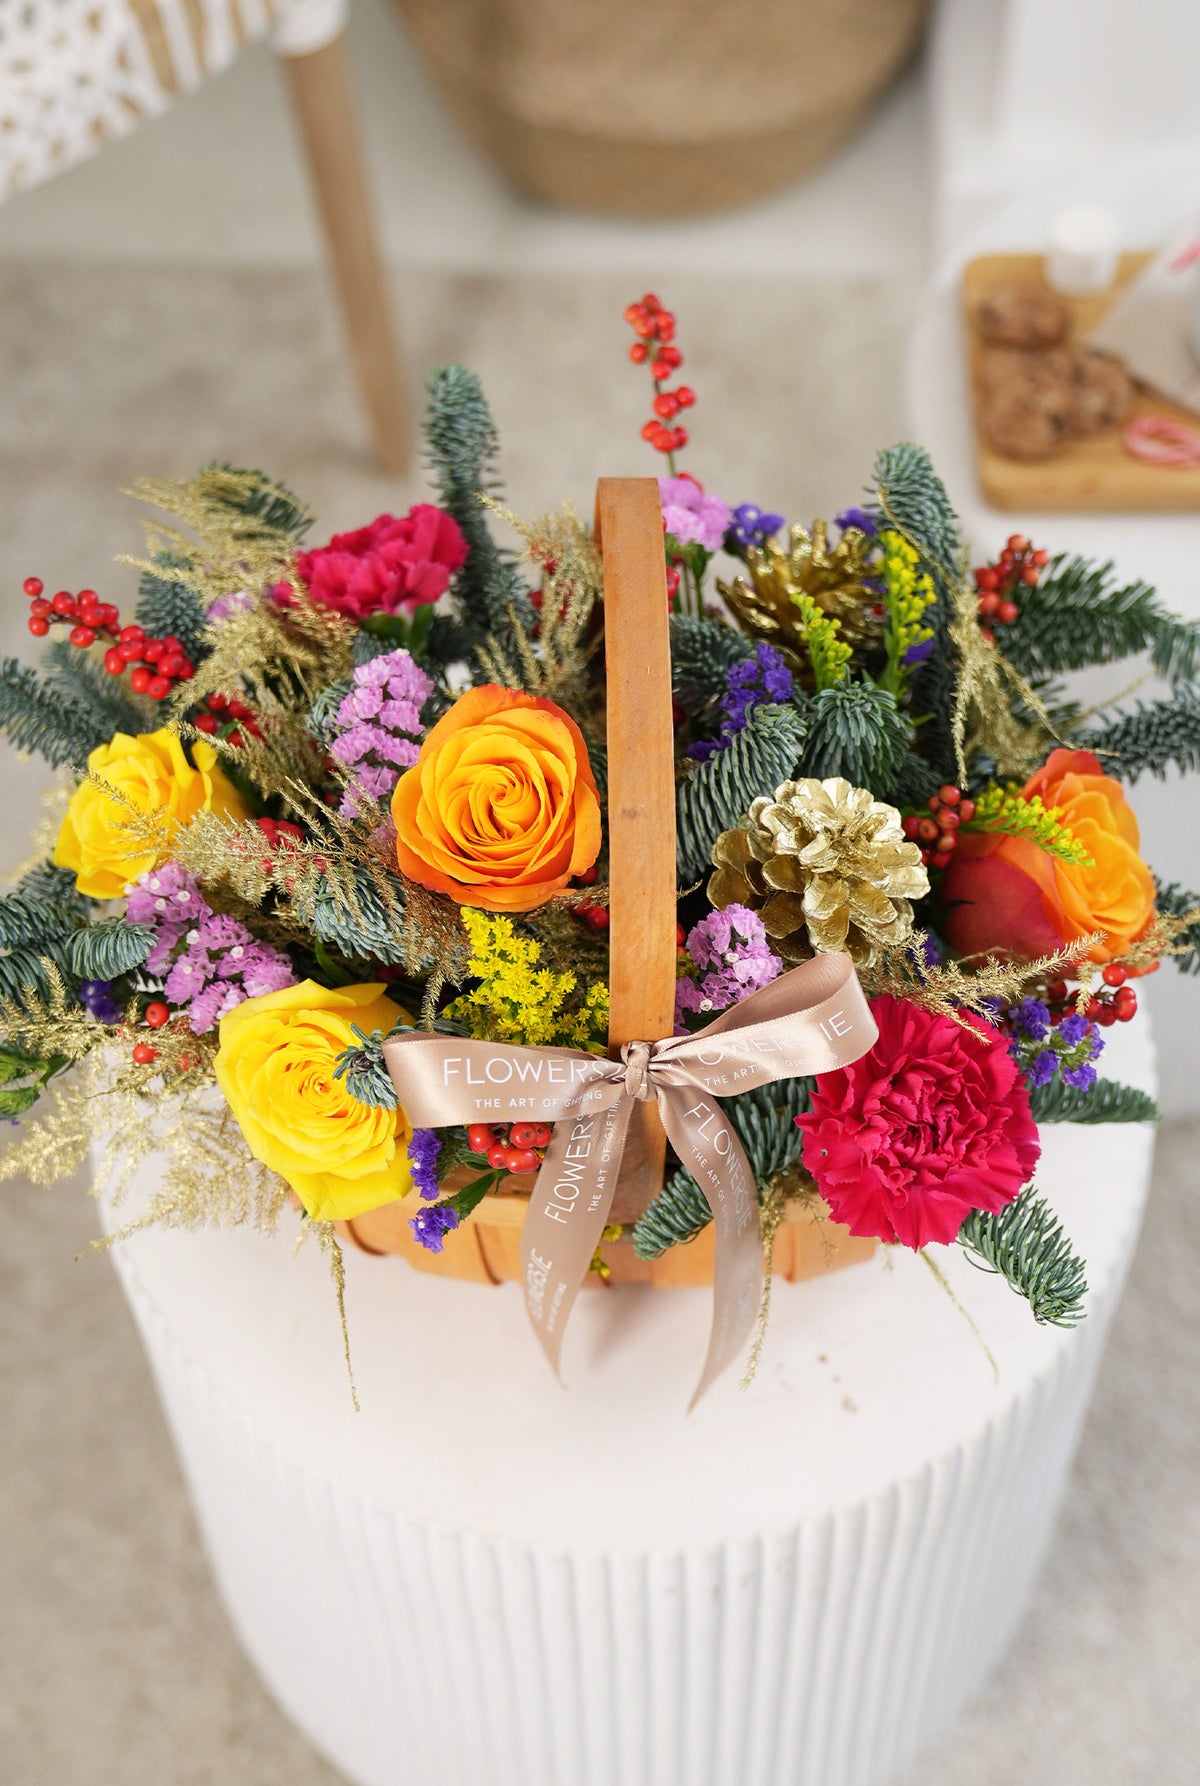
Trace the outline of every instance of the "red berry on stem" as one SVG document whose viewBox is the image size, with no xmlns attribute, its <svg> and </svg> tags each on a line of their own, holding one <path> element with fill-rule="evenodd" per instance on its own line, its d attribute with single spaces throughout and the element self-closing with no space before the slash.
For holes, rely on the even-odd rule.
<svg viewBox="0 0 1200 1786">
<path fill-rule="evenodd" d="M 1026 536 L 1019 534 L 1010 535 L 1006 543 L 1007 549 L 1012 554 L 1022 553 L 1028 550 L 1030 543 Z"/>
<path fill-rule="evenodd" d="M 917 836 L 923 841 L 932 842 L 937 838 L 939 830 L 936 820 L 930 817 L 919 819 L 917 827 Z"/>
<path fill-rule="evenodd" d="M 1064 979 L 1051 979 L 1046 985 L 1046 996 L 1050 1003 L 1054 1004 L 1061 1003 L 1067 996 L 1067 987 Z"/>
<path fill-rule="evenodd" d="M 1015 603 L 1009 600 L 1005 600 L 1000 602 L 996 611 L 996 617 L 1000 624 L 1011 625 L 1018 617 L 1019 611 Z"/>
<path fill-rule="evenodd" d="M 50 602 L 44 599 L 37 598 L 31 602 L 30 613 L 32 617 L 48 617 L 52 611 Z"/>
<path fill-rule="evenodd" d="M 157 1057 L 157 1050 L 148 1044 L 140 1041 L 134 1045 L 132 1051 L 132 1058 L 135 1064 L 144 1065 L 152 1063 Z"/>
<path fill-rule="evenodd" d="M 662 308 L 658 295 L 649 291 L 641 298 L 641 305 L 647 312 L 654 313 L 660 312 Z"/>
<path fill-rule="evenodd" d="M 208 698 L 208 705 L 212 712 L 217 713 L 223 712 L 229 705 L 228 697 L 221 692 L 213 692 Z"/>
<path fill-rule="evenodd" d="M 1102 970 L 1102 980 L 1109 986 L 1114 988 L 1121 987 L 1126 981 L 1128 977 L 1127 970 L 1124 965 L 1119 962 L 1109 962 Z"/>
<path fill-rule="evenodd" d="M 1128 1021 L 1136 1014 L 1138 1006 L 1137 995 L 1133 988 L 1129 986 L 1123 986 L 1117 990 L 1113 1000 L 1113 1007 L 1116 1012 L 1118 1021 Z"/>
<path fill-rule="evenodd" d="M 672 313 L 661 310 L 655 319 L 655 333 L 661 342 L 667 343 L 672 341 L 675 333 L 676 325 L 676 319 Z"/>
<path fill-rule="evenodd" d="M 938 821 L 944 831 L 955 831 L 960 823 L 960 815 L 956 810 L 950 809 L 941 811 L 938 816 Z"/>
<path fill-rule="evenodd" d="M 47 635 L 50 629 L 50 622 L 44 616 L 32 615 L 27 622 L 29 632 L 36 637 L 42 637 Z"/>
<path fill-rule="evenodd" d="M 686 943 L 686 932 L 683 924 L 677 921 L 676 928 L 676 944 L 677 950 L 685 948 Z"/>
<path fill-rule="evenodd" d="M 31 576 L 25 579 L 22 586 L 24 594 L 31 598 L 40 597 L 44 589 L 43 581 L 39 578 Z"/>
<path fill-rule="evenodd" d="M 126 642 L 114 648 L 119 651 L 126 665 L 136 663 L 140 660 L 142 647 L 138 642 Z"/>
<path fill-rule="evenodd" d="M 686 428 L 679 426 L 672 431 L 672 450 L 678 450 L 687 445 L 689 438 L 689 434 Z"/>
<path fill-rule="evenodd" d="M 636 341 L 628 348 L 628 354 L 631 361 L 636 364 L 644 364 L 648 357 L 648 347 L 644 341 Z"/>
<path fill-rule="evenodd" d="M 628 304 L 623 313 L 624 320 L 631 326 L 635 325 L 644 315 L 644 306 L 637 303 Z"/>
<path fill-rule="evenodd" d="M 491 1125 L 480 1123 L 470 1124 L 467 1130 L 467 1141 L 470 1151 L 475 1154 L 485 1156 L 495 1142 L 495 1133 Z"/>
<path fill-rule="evenodd" d="M 1095 1020 L 1102 1027 L 1111 1027 L 1118 1019 L 1116 1008 L 1111 1004 L 1101 1004 Z"/>
<path fill-rule="evenodd" d="M 549 1124 L 541 1122 L 534 1125 L 536 1138 L 534 1145 L 540 1148 L 548 1146 L 552 1136 L 552 1131 Z"/>
<path fill-rule="evenodd" d="M 1001 604 L 999 595 L 993 590 L 988 590 L 979 597 L 978 607 L 981 613 L 987 615 L 997 614 Z"/>
<path fill-rule="evenodd" d="M 170 1011 L 167 1005 L 160 1001 L 155 1001 L 147 1005 L 144 1014 L 144 1021 L 151 1027 L 156 1029 L 164 1026 L 170 1020 Z"/>
<path fill-rule="evenodd" d="M 119 643 L 123 645 L 142 644 L 146 637 L 144 629 L 137 625 L 129 625 L 120 629 L 119 638 Z"/>
<path fill-rule="evenodd" d="M 972 800 L 963 798 L 958 809 L 961 824 L 967 824 L 974 818 L 976 810 L 976 803 Z"/>
<path fill-rule="evenodd" d="M 652 420 L 644 424 L 640 431 L 642 439 L 652 444 L 661 431 L 661 427 L 657 420 Z"/>
<path fill-rule="evenodd" d="M 85 625 L 78 625 L 73 627 L 69 635 L 70 643 L 77 648 L 86 649 L 95 643 L 96 633 L 92 627 Z"/>
<path fill-rule="evenodd" d="M 675 396 L 678 405 L 682 408 L 692 407 L 696 400 L 695 394 L 690 386 L 682 385 L 676 389 Z"/>
<path fill-rule="evenodd" d="M 579 872 L 574 878 L 582 885 L 593 885 L 597 881 L 599 872 L 597 867 L 594 863 L 592 866 Z"/>
<path fill-rule="evenodd" d="M 142 666 L 133 670 L 130 677 L 130 684 L 134 693 L 142 694 L 147 693 L 151 679 L 151 672 Z"/>
<path fill-rule="evenodd" d="M 1039 574 L 1037 569 L 1031 566 L 1027 565 L 1022 570 L 1020 574 L 1020 581 L 1025 585 L 1031 587 L 1036 586 L 1039 580 Z"/>
<path fill-rule="evenodd" d="M 944 851 L 930 855 L 928 866 L 937 870 L 945 869 L 952 859 L 952 851 Z"/>
<path fill-rule="evenodd" d="M 497 1142 L 492 1142 L 487 1151 L 487 1158 L 489 1166 L 496 1170 L 507 1170 L 508 1164 L 508 1148 Z"/>
<path fill-rule="evenodd" d="M 1088 1000 L 1084 1008 L 1084 1014 L 1090 1021 L 1097 1021 L 1100 1013 L 1105 1007 L 1100 999 L 1093 995 Z"/>
<path fill-rule="evenodd" d="M 536 1144 L 534 1139 L 536 1131 L 535 1125 L 529 1122 L 518 1122 L 513 1124 L 510 1133 L 510 1145 L 521 1150 L 532 1147 Z"/>
<path fill-rule="evenodd" d="M 909 814 L 903 818 L 902 829 L 905 837 L 911 840 L 918 836 L 921 820 L 917 814 Z"/>
<path fill-rule="evenodd" d="M 74 617 L 76 610 L 75 600 L 68 591 L 59 591 L 52 599 L 51 606 L 54 613 L 60 616 L 69 617 Z"/>
<path fill-rule="evenodd" d="M 999 580 L 996 572 L 992 567 L 985 566 L 977 569 L 972 573 L 975 584 L 981 591 L 994 590 L 997 586 Z"/>
<path fill-rule="evenodd" d="M 660 392 L 653 398 L 652 407 L 656 415 L 669 420 L 677 413 L 679 406 L 676 396 L 668 392 Z"/>
<path fill-rule="evenodd" d="M 945 784 L 938 791 L 938 798 L 943 805 L 949 807 L 957 806 L 962 798 L 961 791 L 958 787 L 951 784 Z"/>
<path fill-rule="evenodd" d="M 539 1155 L 531 1148 L 514 1148 L 508 1150 L 507 1164 L 509 1172 L 516 1173 L 524 1173 L 536 1170 L 541 1163 Z"/>
<path fill-rule="evenodd" d="M 936 814 L 939 812 L 941 805 L 941 798 L 939 793 L 935 793 L 928 798 L 927 803 L 928 810 Z"/>
<path fill-rule="evenodd" d="M 1038 549 L 1031 554 L 1031 564 L 1039 568 L 1043 568 L 1049 563 L 1050 557 L 1049 552 L 1044 549 Z"/>
<path fill-rule="evenodd" d="M 104 667 L 111 675 L 122 675 L 126 667 L 125 659 L 119 649 L 111 648 L 105 652 Z"/>
<path fill-rule="evenodd" d="M 164 653 L 164 644 L 161 640 L 149 639 L 145 642 L 142 652 L 143 660 L 148 663 L 158 663 Z"/>
</svg>

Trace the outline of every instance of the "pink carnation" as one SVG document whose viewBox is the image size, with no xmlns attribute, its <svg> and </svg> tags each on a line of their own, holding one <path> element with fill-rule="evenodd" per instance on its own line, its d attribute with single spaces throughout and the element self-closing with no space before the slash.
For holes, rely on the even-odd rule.
<svg viewBox="0 0 1200 1786">
<path fill-rule="evenodd" d="M 885 994 L 870 1001 L 880 1036 L 870 1052 L 848 1067 L 818 1077 L 810 1113 L 796 1119 L 804 1134 L 804 1162 L 835 1217 L 854 1233 L 919 1249 L 931 1242 L 950 1243 L 973 1208 L 995 1213 L 1013 1201 L 1032 1177 L 1041 1149 L 1025 1083 L 1001 1033 L 973 1017 L 970 1029 Z"/>
<path fill-rule="evenodd" d="M 443 594 L 468 555 L 465 539 L 453 517 L 431 504 L 417 504 L 402 518 L 382 514 L 364 528 L 334 536 L 326 547 L 296 554 L 297 571 L 317 603 L 337 610 L 357 622 L 377 612 L 390 612 L 434 602 Z"/>
</svg>

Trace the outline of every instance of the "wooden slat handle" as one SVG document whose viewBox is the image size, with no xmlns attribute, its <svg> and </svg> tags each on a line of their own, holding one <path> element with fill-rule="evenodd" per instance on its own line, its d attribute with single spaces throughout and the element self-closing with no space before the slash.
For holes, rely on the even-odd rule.
<svg viewBox="0 0 1200 1786">
<path fill-rule="evenodd" d="M 608 750 L 608 833 L 610 868 L 610 1056 L 627 1040 L 657 1040 L 672 1034 L 676 971 L 675 787 L 668 600 L 660 496 L 655 478 L 604 478 L 597 485 L 596 532 L 603 558 Z M 612 1218 L 627 1223 L 641 1214 L 662 1186 L 666 1140 L 654 1104 L 640 1103 L 633 1117 Z"/>
</svg>

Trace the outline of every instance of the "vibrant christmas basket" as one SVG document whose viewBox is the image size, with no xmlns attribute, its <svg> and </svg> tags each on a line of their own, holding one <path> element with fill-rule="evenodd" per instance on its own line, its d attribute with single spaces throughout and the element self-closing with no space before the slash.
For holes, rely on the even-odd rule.
<svg viewBox="0 0 1200 1786">
<path fill-rule="evenodd" d="M 495 500 L 496 435 L 477 380 L 453 366 L 432 380 L 426 438 L 439 498 L 306 550 L 304 505 L 261 474 L 212 466 L 191 481 L 138 486 L 169 519 L 152 523 L 132 622 L 98 594 L 25 585 L 34 637 L 60 629 L 42 676 L 10 660 L 0 676 L 0 719 L 13 742 L 75 772 L 32 864 L 0 907 L 4 1109 L 22 1124 L 3 1169 L 51 1176 L 79 1160 L 107 1108 L 112 1182 L 152 1152 L 168 1163 L 147 1220 L 275 1224 L 296 1203 L 343 1285 L 342 1243 L 483 1284 L 516 1277 L 551 1361 L 582 1283 L 713 1284 L 715 1317 L 706 1383 L 747 1341 L 773 1274 L 801 1279 L 868 1256 L 879 1242 L 922 1250 L 954 1243 L 1029 1299 L 1038 1321 L 1072 1325 L 1084 1311 L 1084 1266 L 1033 1182 L 1041 1123 L 1147 1120 L 1152 1101 L 1096 1074 L 1105 1031 L 1137 1013 L 1136 979 L 1170 956 L 1197 965 L 1197 901 L 1146 868 L 1126 784 L 1196 762 L 1199 636 L 1142 586 L 1011 536 L 994 561 L 969 570 L 953 513 L 926 454 L 908 445 L 880 454 L 866 504 L 808 528 L 716 498 L 674 462 L 687 440 L 674 319 L 650 293 L 626 313 L 654 387 L 644 439 L 667 458 L 666 478 L 601 478 L 592 528 L 568 508 L 526 525 Z M 1096 715 L 1070 697 L 1064 673 L 1149 652 L 1169 698 Z M 517 528 L 526 563 L 495 543 L 496 522 Z"/>
</svg>

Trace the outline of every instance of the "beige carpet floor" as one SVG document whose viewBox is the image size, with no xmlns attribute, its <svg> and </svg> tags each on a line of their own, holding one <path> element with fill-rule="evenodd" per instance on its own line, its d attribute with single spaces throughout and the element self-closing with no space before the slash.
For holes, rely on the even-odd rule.
<svg viewBox="0 0 1200 1786">
<path fill-rule="evenodd" d="M 12 1786 L 337 1786 L 337 1775 L 289 1728 L 240 1654 L 216 1598 L 151 1382 L 108 1264 L 72 1258 L 96 1227 L 82 1184 L 0 1191 L 0 1781 Z M 306 493 L 331 531 L 417 495 L 417 480 L 396 491 L 365 463 L 359 419 L 323 290 L 311 276 L 28 268 L 0 272 L 0 644 L 24 650 L 22 576 L 124 596 L 130 573 L 110 568 L 113 554 L 138 545 L 135 510 L 114 492 L 140 472 L 184 473 L 214 455 L 264 465 Z M 1200 1342 L 1193 1313 L 1200 1235 L 1193 1184 L 1200 1125 L 1164 1131 L 1149 1222 L 1111 1342 L 1049 1568 L 1015 1651 L 957 1731 L 903 1786 L 1193 1786 L 1200 1777 L 1200 1502 Z M 808 516 L 850 500 L 868 473 L 873 446 L 897 431 L 899 353 L 913 293 L 880 283 L 784 285 L 733 278 L 672 289 L 697 404 L 691 465 L 719 492 Z M 636 431 L 645 413 L 640 378 L 625 360 L 624 284 L 567 280 L 494 281 L 426 277 L 397 283 L 415 377 L 452 355 L 485 375 L 502 431 L 511 499 L 528 512 L 568 495 L 586 508 L 597 472 L 650 469 Z M 37 772 L 6 761 L 0 857 L 13 862 L 36 809 Z"/>
</svg>

